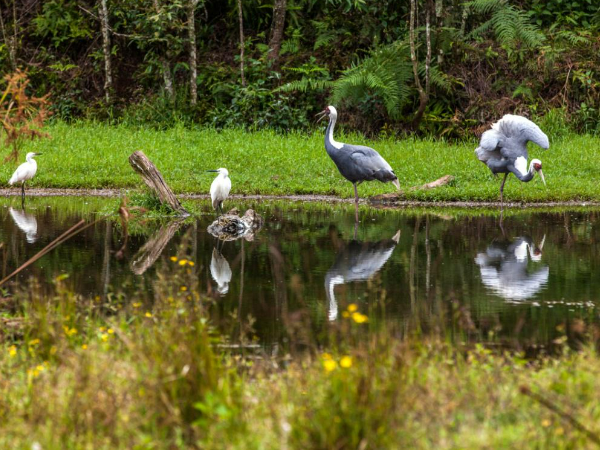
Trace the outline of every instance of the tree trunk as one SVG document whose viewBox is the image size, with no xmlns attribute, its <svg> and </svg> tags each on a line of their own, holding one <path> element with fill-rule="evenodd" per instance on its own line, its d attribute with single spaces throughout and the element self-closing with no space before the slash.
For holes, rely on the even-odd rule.
<svg viewBox="0 0 600 450">
<path fill-rule="evenodd" d="M 111 102 L 111 96 L 113 81 L 112 77 L 111 58 L 111 47 L 108 15 L 107 0 L 100 0 L 100 4 L 99 11 L 102 35 L 102 41 L 104 58 L 105 78 L 104 88 L 105 94 L 105 100 L 109 105 Z"/>
<path fill-rule="evenodd" d="M 240 62 L 241 82 L 243 87 L 247 86 L 246 85 L 244 70 L 244 55 L 245 41 L 243 27 L 243 17 L 242 4 L 242 0 L 237 0 L 238 10 L 239 29 L 240 35 Z"/>
<path fill-rule="evenodd" d="M 199 0 L 188 0 L 188 23 L 189 53 L 190 79 L 190 102 L 193 107 L 197 104 L 197 46 L 196 41 L 195 18 L 195 10 Z"/>
<path fill-rule="evenodd" d="M 134 170 L 140 174 L 146 184 L 156 195 L 162 204 L 165 204 L 175 212 L 183 216 L 191 215 L 182 206 L 164 180 L 161 174 L 156 167 L 146 156 L 142 151 L 136 151 L 128 157 L 130 164 Z"/>
<path fill-rule="evenodd" d="M 16 70 L 16 54 L 15 43 L 11 36 L 9 38 L 6 28 L 2 15 L 2 13 L 0 10 L 0 32 L 1 30 L 3 40 L 8 50 L 9 60 L 10 67 L 12 71 Z"/>
<path fill-rule="evenodd" d="M 164 83 L 165 89 L 167 93 L 169 99 L 172 103 L 175 97 L 174 92 L 174 88 L 173 77 L 170 69 L 170 65 L 166 57 L 166 50 L 159 49 L 159 58 L 161 65 Z M 158 0 L 153 0 L 153 4 L 155 8 L 157 14 L 161 14 L 161 8 Z"/>
<path fill-rule="evenodd" d="M 409 38 L 411 62 L 412 62 L 415 84 L 419 93 L 419 107 L 413 119 L 412 124 L 413 131 L 418 129 L 418 128 L 428 102 L 428 94 L 421 84 L 418 73 L 418 62 L 416 50 L 415 33 L 415 28 L 417 17 L 416 18 L 417 13 L 416 0 L 410 0 Z M 429 60 L 430 58 L 430 41 L 429 43 L 428 48 Z M 426 73 L 428 76 L 429 69 L 426 64 Z M 429 23 L 429 12 L 427 18 Z M 427 36 L 431 35 L 428 31 Z M 426 80 L 426 84 L 428 85 L 428 80 Z"/>
<path fill-rule="evenodd" d="M 287 4 L 286 6 L 287 0 L 275 0 L 273 7 L 273 18 L 270 36 L 268 58 L 272 60 L 273 64 L 277 64 L 282 43 L 284 30 L 286 12 Z"/>
</svg>

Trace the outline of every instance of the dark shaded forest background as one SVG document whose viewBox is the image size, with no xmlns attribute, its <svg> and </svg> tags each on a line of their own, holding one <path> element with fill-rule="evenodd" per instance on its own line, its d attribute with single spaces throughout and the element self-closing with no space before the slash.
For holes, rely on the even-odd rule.
<svg viewBox="0 0 600 450">
<path fill-rule="evenodd" d="M 18 69 L 27 70 L 32 96 L 50 94 L 53 117 L 65 120 L 90 119 L 165 127 L 178 123 L 287 130 L 309 128 L 314 124 L 314 115 L 330 102 L 343 110 L 343 123 L 365 133 L 415 133 L 458 139 L 482 129 L 506 113 L 516 113 L 543 120 L 546 128 L 569 128 L 579 132 L 600 133 L 600 10 L 598 0 L 477 0 L 469 2 L 453 0 L 95 0 L 0 0 L 0 72 L 4 76 Z"/>
</svg>

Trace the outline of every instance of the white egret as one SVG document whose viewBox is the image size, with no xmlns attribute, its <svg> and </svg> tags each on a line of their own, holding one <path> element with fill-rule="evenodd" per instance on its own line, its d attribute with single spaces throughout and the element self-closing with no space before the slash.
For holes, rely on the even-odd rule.
<svg viewBox="0 0 600 450">
<path fill-rule="evenodd" d="M 19 165 L 8 182 L 10 186 L 16 183 L 21 182 L 22 190 L 22 200 L 24 200 L 25 194 L 25 190 L 24 188 L 25 182 L 31 179 L 35 176 L 37 169 L 37 163 L 33 158 L 42 154 L 40 153 L 29 152 L 26 156 L 26 162 Z"/>
<path fill-rule="evenodd" d="M 210 266 L 211 277 L 216 281 L 218 285 L 217 290 L 221 295 L 225 295 L 229 291 L 229 286 L 232 276 L 232 272 L 228 262 L 217 248 L 213 248 L 212 256 Z"/>
<path fill-rule="evenodd" d="M 216 170 L 209 170 L 206 172 L 214 172 L 219 173 L 212 183 L 210 190 L 212 205 L 215 210 L 219 210 L 223 215 L 223 210 L 222 205 L 229 195 L 231 188 L 231 179 L 230 181 L 228 170 L 224 168 L 220 168 Z"/>
</svg>

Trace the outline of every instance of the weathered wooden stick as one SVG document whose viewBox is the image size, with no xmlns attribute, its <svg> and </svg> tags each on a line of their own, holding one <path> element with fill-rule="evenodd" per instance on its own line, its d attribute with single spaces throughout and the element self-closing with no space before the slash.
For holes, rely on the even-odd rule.
<svg viewBox="0 0 600 450">
<path fill-rule="evenodd" d="M 174 211 L 182 216 L 188 216 L 191 214 L 183 208 L 179 201 L 164 180 L 161 174 L 156 167 L 146 156 L 142 151 L 136 151 L 129 156 L 129 161 L 132 167 L 142 178 L 148 187 L 155 193 L 162 204 L 166 204 Z"/>
<path fill-rule="evenodd" d="M 432 182 L 424 184 L 420 186 L 415 186 L 411 187 L 404 191 L 400 191 L 397 193 L 383 194 L 375 196 L 370 199 L 371 202 L 379 202 L 383 201 L 396 200 L 400 197 L 406 192 L 409 192 L 417 190 L 426 190 L 435 188 L 446 185 L 454 180 L 454 176 L 450 175 L 446 175 Z"/>
</svg>

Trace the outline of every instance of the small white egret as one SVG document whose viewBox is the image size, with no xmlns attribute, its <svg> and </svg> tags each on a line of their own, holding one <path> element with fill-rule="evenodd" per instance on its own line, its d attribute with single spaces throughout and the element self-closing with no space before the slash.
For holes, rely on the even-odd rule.
<svg viewBox="0 0 600 450">
<path fill-rule="evenodd" d="M 222 204 L 227 198 L 231 189 L 231 181 L 229 177 L 228 170 L 224 168 L 220 168 L 216 170 L 209 170 L 206 172 L 217 172 L 218 174 L 212 183 L 210 190 L 212 205 L 215 210 L 219 210 L 223 215 L 223 211 Z"/>
<path fill-rule="evenodd" d="M 218 285 L 217 290 L 221 295 L 225 295 L 229 291 L 229 286 L 232 276 L 232 272 L 228 262 L 217 248 L 213 248 L 212 257 L 210 265 L 210 270 L 212 278 L 216 281 Z"/>
<path fill-rule="evenodd" d="M 8 182 L 10 186 L 16 183 L 21 182 L 22 188 L 22 200 L 24 200 L 25 195 L 25 191 L 24 186 L 25 182 L 31 179 L 35 176 L 37 169 L 37 163 L 33 158 L 42 154 L 40 153 L 29 152 L 26 156 L 26 162 L 21 164 L 16 170 Z"/>
</svg>

